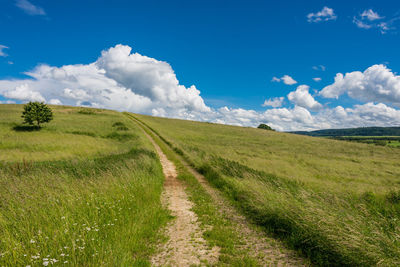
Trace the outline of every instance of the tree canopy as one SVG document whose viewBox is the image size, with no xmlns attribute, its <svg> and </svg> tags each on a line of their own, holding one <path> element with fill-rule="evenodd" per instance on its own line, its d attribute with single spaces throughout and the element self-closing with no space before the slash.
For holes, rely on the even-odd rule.
<svg viewBox="0 0 400 267">
<path fill-rule="evenodd" d="M 36 127 L 41 127 L 41 123 L 44 123 L 49 122 L 53 119 L 53 115 L 52 111 L 46 104 L 39 102 L 30 102 L 25 105 L 24 104 L 24 109 L 21 116 L 24 120 L 24 123 L 26 123 L 30 125 L 34 125 L 36 123 Z"/>
<path fill-rule="evenodd" d="M 273 130 L 271 127 L 266 124 L 262 124 L 264 123 L 261 124 L 256 128 L 268 130 Z"/>
</svg>

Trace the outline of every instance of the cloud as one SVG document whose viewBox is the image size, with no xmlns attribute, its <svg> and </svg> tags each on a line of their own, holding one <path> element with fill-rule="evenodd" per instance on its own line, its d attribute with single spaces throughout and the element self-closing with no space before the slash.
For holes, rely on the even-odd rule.
<svg viewBox="0 0 400 267">
<path fill-rule="evenodd" d="M 377 29 L 383 34 L 384 34 L 391 30 L 394 30 L 395 28 L 393 25 L 394 22 L 400 19 L 399 17 L 395 17 L 391 19 L 385 21 L 381 21 L 386 17 L 381 16 L 376 12 L 371 9 L 367 9 L 369 10 L 364 10 L 362 13 L 357 16 L 353 16 L 353 22 L 358 28 L 367 29 L 373 29 L 373 28 Z"/>
<path fill-rule="evenodd" d="M 361 105 L 356 105 L 351 108 L 345 108 L 338 106 L 332 109 L 327 109 L 320 113 L 316 115 L 315 120 L 320 124 L 330 125 L 326 128 L 342 128 L 363 127 L 378 126 L 382 127 L 389 126 L 400 126 L 400 110 L 395 109 L 388 106 L 382 103 L 375 104 L 371 102 Z"/>
<path fill-rule="evenodd" d="M 296 81 L 291 77 L 289 75 L 285 75 L 280 79 L 287 85 L 292 85 L 297 83 L 297 81 Z"/>
<path fill-rule="evenodd" d="M 0 104 L 15 104 L 16 102 L 11 100 L 8 100 L 4 101 L 0 101 Z"/>
<path fill-rule="evenodd" d="M 273 97 L 275 98 L 266 99 L 264 103 L 262 105 L 263 107 L 270 106 L 275 108 L 277 107 L 281 107 L 284 100 L 284 97 Z"/>
<path fill-rule="evenodd" d="M 319 65 L 317 66 L 313 66 L 312 69 L 319 71 L 325 71 L 326 69 L 327 68 L 323 65 Z"/>
<path fill-rule="evenodd" d="M 60 105 L 63 103 L 58 99 L 50 99 L 48 102 L 49 104 L 54 105 Z"/>
<path fill-rule="evenodd" d="M 316 77 L 312 79 L 316 82 L 320 82 L 322 79 L 320 77 Z"/>
<path fill-rule="evenodd" d="M 33 101 L 37 101 L 41 102 L 45 101 L 45 100 L 42 95 L 38 92 L 31 89 L 28 84 L 22 84 L 18 86 L 13 90 L 6 91 L 2 94 L 6 97 L 18 100 Z"/>
<path fill-rule="evenodd" d="M 296 90 L 289 93 L 287 97 L 292 102 L 296 105 L 310 110 L 316 111 L 321 109 L 322 105 L 314 99 L 314 98 L 309 92 L 309 86 L 305 85 L 299 85 Z"/>
<path fill-rule="evenodd" d="M 50 101 L 50 99 L 58 99 L 62 104 L 73 105 L 83 105 L 98 107 L 105 107 L 120 110 L 125 110 L 153 114 L 168 114 L 168 116 L 183 117 L 210 111 L 200 96 L 200 92 L 194 85 L 187 88 L 179 83 L 173 70 L 168 63 L 144 56 L 137 53 L 132 53 L 129 46 L 118 45 L 103 52 L 96 62 L 85 65 L 80 64 L 57 67 L 42 65 L 37 66 L 34 70 L 24 73 L 31 78 L 19 80 L 0 80 L 0 93 L 9 98 L 27 101 L 31 100 L 44 101 Z"/>
<path fill-rule="evenodd" d="M 284 76 L 280 78 L 274 77 L 273 77 L 271 81 L 274 82 L 279 82 L 281 81 L 287 85 L 292 85 L 297 83 L 297 81 L 295 81 L 292 77 L 288 75 L 284 75 Z"/>
<path fill-rule="evenodd" d="M 373 25 L 369 24 L 366 23 L 359 19 L 355 17 L 353 19 L 353 23 L 356 24 L 357 27 L 360 28 L 365 29 L 369 29 L 373 27 Z"/>
<path fill-rule="evenodd" d="M 338 17 L 335 14 L 333 9 L 325 6 L 322 10 L 316 13 L 309 13 L 307 16 L 307 21 L 311 23 L 319 22 L 324 21 L 334 20 Z"/>
<path fill-rule="evenodd" d="M 0 45 L 0 57 L 4 57 L 9 56 L 2 50 L 7 49 L 8 49 L 8 47 L 3 45 Z"/>
<path fill-rule="evenodd" d="M 362 17 L 360 18 L 366 19 L 370 21 L 379 20 L 379 19 L 383 19 L 385 17 L 381 17 L 378 13 L 373 11 L 372 9 L 367 9 L 369 10 L 364 10 L 360 16 Z"/>
<path fill-rule="evenodd" d="M 381 33 L 384 34 L 391 29 L 392 29 L 387 22 L 382 22 L 376 25 L 378 26 L 375 27 L 379 28 Z"/>
<path fill-rule="evenodd" d="M 384 65 L 374 65 L 368 68 L 364 72 L 356 71 L 344 74 L 340 73 L 336 74 L 333 84 L 327 86 L 321 90 L 320 95 L 327 98 L 337 98 L 341 95 L 346 94 L 352 98 L 363 101 L 370 102 L 378 102 L 389 103 L 400 107 L 400 76 L 396 75 Z"/>
<path fill-rule="evenodd" d="M 21 9 L 26 13 L 30 15 L 46 15 L 46 14 L 43 8 L 36 6 L 27 0 L 16 0 L 16 6 Z"/>
<path fill-rule="evenodd" d="M 133 52 L 129 46 L 117 45 L 109 49 L 103 51 L 97 60 L 89 64 L 66 65 L 59 67 L 44 65 L 39 65 L 31 71 L 25 73 L 28 77 L 24 79 L 6 79 L 0 80 L 0 94 L 7 98 L 1 102 L 10 101 L 26 102 L 31 101 L 44 101 L 50 104 L 97 107 L 160 116 L 245 126 L 256 126 L 263 122 L 280 131 L 307 130 L 330 128 L 369 126 L 398 126 L 400 122 L 400 111 L 383 103 L 374 104 L 370 98 L 374 97 L 384 102 L 396 98 L 395 94 L 399 78 L 383 65 L 375 65 L 364 72 L 353 75 L 342 75 L 343 83 L 340 79 L 329 87 L 322 90 L 321 96 L 330 97 L 338 97 L 345 93 L 359 97 L 357 91 L 362 91 L 368 103 L 361 105 L 356 105 L 350 108 L 322 106 L 309 92 L 309 86 L 301 85 L 288 95 L 290 102 L 288 107 L 282 107 L 284 97 L 277 97 L 265 100 L 263 106 L 268 107 L 263 111 L 259 111 L 236 108 L 223 107 L 215 109 L 207 106 L 200 95 L 200 91 L 193 85 L 188 87 L 180 84 L 173 69 L 167 62 L 161 61 Z M 371 87 L 383 89 L 379 94 L 375 92 Z M 387 89 L 391 97 L 384 97 Z"/>
</svg>

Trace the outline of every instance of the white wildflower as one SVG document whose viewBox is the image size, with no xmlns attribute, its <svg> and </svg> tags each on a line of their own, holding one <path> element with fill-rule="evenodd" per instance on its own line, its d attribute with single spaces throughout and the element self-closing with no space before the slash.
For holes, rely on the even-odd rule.
<svg viewBox="0 0 400 267">
<path fill-rule="evenodd" d="M 50 261 L 44 261 L 43 264 L 44 266 L 48 266 L 49 262 Z"/>
<path fill-rule="evenodd" d="M 32 239 L 31 238 L 30 243 L 32 243 L 32 244 L 36 242 L 36 241 Z"/>
</svg>

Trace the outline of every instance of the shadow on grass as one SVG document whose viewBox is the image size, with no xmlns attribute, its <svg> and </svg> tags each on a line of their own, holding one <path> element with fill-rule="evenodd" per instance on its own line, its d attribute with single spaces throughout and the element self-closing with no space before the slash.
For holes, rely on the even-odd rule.
<svg viewBox="0 0 400 267">
<path fill-rule="evenodd" d="M 36 126 L 24 125 L 16 125 L 12 127 L 13 130 L 19 132 L 28 132 L 37 131 L 41 130 L 41 127 Z"/>
</svg>

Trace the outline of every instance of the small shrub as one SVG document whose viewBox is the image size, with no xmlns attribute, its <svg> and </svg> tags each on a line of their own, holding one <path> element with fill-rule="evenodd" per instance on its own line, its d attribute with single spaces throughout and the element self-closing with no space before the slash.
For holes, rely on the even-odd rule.
<svg viewBox="0 0 400 267">
<path fill-rule="evenodd" d="M 133 140 L 138 138 L 138 136 L 133 134 L 126 133 L 122 134 L 117 132 L 113 132 L 109 134 L 104 137 L 107 138 L 116 140 L 121 141 Z"/>
<path fill-rule="evenodd" d="M 260 124 L 257 128 L 266 130 L 270 130 L 274 131 L 271 127 L 266 124 L 262 124 L 264 123 Z"/>
<path fill-rule="evenodd" d="M 126 125 L 122 122 L 116 122 L 111 126 L 116 127 L 124 126 Z"/>
<path fill-rule="evenodd" d="M 130 129 L 122 122 L 115 122 L 112 126 L 116 128 L 116 130 L 121 131 L 127 131 Z"/>
<path fill-rule="evenodd" d="M 80 109 L 77 113 L 87 115 L 94 115 L 96 114 L 95 110 L 87 108 L 82 108 L 84 109 Z"/>
<path fill-rule="evenodd" d="M 96 137 L 96 134 L 91 132 L 81 131 L 74 131 L 70 132 L 71 134 L 80 135 L 84 135 L 92 137 Z"/>
</svg>

